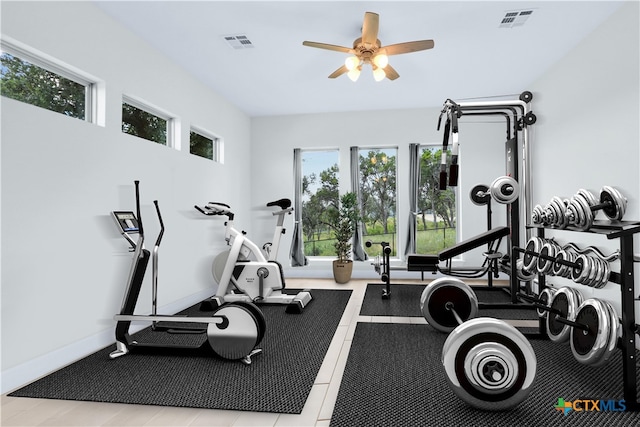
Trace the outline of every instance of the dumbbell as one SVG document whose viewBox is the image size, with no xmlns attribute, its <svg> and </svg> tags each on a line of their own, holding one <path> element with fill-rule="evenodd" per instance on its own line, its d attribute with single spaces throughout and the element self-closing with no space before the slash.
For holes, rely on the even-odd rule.
<svg viewBox="0 0 640 427">
<path fill-rule="evenodd" d="M 520 188 L 517 182 L 514 178 L 507 176 L 501 176 L 494 180 L 490 186 L 480 184 L 473 187 L 470 193 L 470 197 L 473 203 L 477 205 L 487 205 L 492 198 L 501 204 L 509 204 L 514 202 L 518 199 L 520 192 Z"/>
<path fill-rule="evenodd" d="M 546 206 L 537 205 L 533 208 L 532 215 L 532 220 L 533 224 L 539 224 L 547 226 L 549 225 L 564 229 L 568 224 L 568 220 L 566 216 L 566 210 L 569 200 L 554 196 Z"/>
<path fill-rule="evenodd" d="M 585 254 L 569 255 L 568 251 L 564 250 L 552 241 L 546 241 L 538 237 L 531 237 L 527 243 L 525 249 L 519 248 L 513 248 L 517 251 L 524 253 L 523 262 L 523 266 L 526 270 L 531 271 L 535 269 L 542 274 L 555 274 L 570 277 L 574 282 L 597 288 L 603 288 L 609 281 L 611 273 L 611 269 L 608 261 L 598 256 L 590 256 Z M 571 270 L 565 270 L 568 266 Z"/>
<path fill-rule="evenodd" d="M 526 399 L 529 394 L 536 375 L 537 360 L 533 348 L 525 336 L 514 327 L 499 319 L 484 317 L 475 317 L 479 311 L 477 298 L 469 286 L 459 279 L 444 277 L 432 281 L 423 291 L 420 302 L 420 308 L 428 323 L 438 331 L 450 332 L 443 346 L 441 360 L 450 386 L 456 395 L 469 405 L 482 410 L 506 410 L 514 407 Z"/>
<path fill-rule="evenodd" d="M 600 192 L 599 202 L 589 190 L 581 189 L 572 197 L 567 207 L 566 215 L 568 224 L 577 228 L 583 231 L 590 229 L 593 224 L 595 213 L 601 210 L 610 220 L 621 220 L 625 214 L 627 201 L 617 189 L 609 186 L 604 186 Z"/>
<path fill-rule="evenodd" d="M 537 272 L 543 274 L 547 274 L 552 273 L 554 263 L 556 259 L 556 254 L 561 252 L 562 248 L 555 241 L 533 236 L 528 240 L 525 248 L 522 252 L 524 253 L 523 260 L 523 269 L 530 272 Z"/>
<path fill-rule="evenodd" d="M 604 365 L 610 358 L 617 346 L 618 338 L 621 334 L 621 324 L 616 312 L 612 305 L 605 301 L 591 298 L 586 300 L 579 306 L 575 318 L 575 323 L 580 326 L 571 328 L 570 340 L 573 356 L 581 363 L 595 367 Z"/>
<path fill-rule="evenodd" d="M 589 190 L 581 189 L 570 199 L 562 199 L 556 196 L 544 207 L 537 205 L 533 208 L 532 215 L 532 220 L 533 224 L 550 225 L 560 228 L 565 228 L 568 226 L 572 226 L 582 231 L 592 228 L 596 212 L 602 210 L 610 220 L 621 220 L 626 212 L 627 200 L 618 190 L 610 186 L 604 186 L 600 191 L 598 200 Z"/>
<path fill-rule="evenodd" d="M 582 301 L 579 293 L 571 288 L 545 288 L 534 302 L 538 309 L 538 314 L 547 319 L 547 329 L 549 337 L 552 341 L 563 343 L 569 341 L 573 355 L 578 362 L 594 367 L 601 366 L 609 360 L 617 345 L 617 340 L 620 335 L 620 322 L 614 308 L 607 302 L 592 298 Z M 523 299 L 533 300 L 525 297 Z"/>
<path fill-rule="evenodd" d="M 536 301 L 537 303 L 542 304 L 543 307 L 537 306 L 537 312 L 538 316 L 546 319 L 548 312 L 544 307 L 548 307 L 550 301 L 557 291 L 555 288 L 545 287 L 539 294 Z"/>
</svg>

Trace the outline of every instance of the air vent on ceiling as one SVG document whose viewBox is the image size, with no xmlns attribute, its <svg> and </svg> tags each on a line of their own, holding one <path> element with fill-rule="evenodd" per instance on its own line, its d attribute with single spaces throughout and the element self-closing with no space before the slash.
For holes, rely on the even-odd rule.
<svg viewBox="0 0 640 427">
<path fill-rule="evenodd" d="M 222 37 L 227 43 L 231 48 L 237 49 L 242 49 L 253 48 L 254 46 L 251 42 L 246 35 L 227 35 Z"/>
<path fill-rule="evenodd" d="M 524 25 L 524 24 L 534 11 L 529 9 L 529 10 L 512 11 L 506 12 L 505 16 L 503 17 L 499 26 L 501 28 L 510 28 Z"/>
</svg>

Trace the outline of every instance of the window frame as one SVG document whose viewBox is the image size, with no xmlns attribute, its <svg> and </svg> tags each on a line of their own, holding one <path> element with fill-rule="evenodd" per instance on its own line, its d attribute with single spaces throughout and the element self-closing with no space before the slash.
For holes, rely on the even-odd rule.
<svg viewBox="0 0 640 427">
<path fill-rule="evenodd" d="M 85 87 L 85 113 L 83 121 L 96 124 L 101 124 L 98 115 L 99 108 L 98 105 L 100 81 L 96 78 L 80 70 L 65 63 L 16 41 L 3 36 L 0 40 L 0 52 L 9 54 L 22 60 L 72 81 Z M 56 112 L 45 107 L 37 107 Z"/>
<path fill-rule="evenodd" d="M 336 164 L 338 168 L 337 174 L 338 182 L 338 189 L 340 189 L 341 167 L 341 149 L 338 147 L 328 147 L 324 148 L 300 148 L 302 166 L 300 172 L 300 176 L 294 178 L 302 182 L 305 175 L 304 166 L 304 158 L 305 154 L 315 152 L 336 153 Z M 304 210 L 303 203 L 305 203 L 304 198 L 304 194 L 300 194 L 301 199 L 300 202 L 301 207 L 300 212 L 301 217 L 300 222 L 302 226 L 302 246 L 305 257 L 312 260 L 324 260 L 335 259 L 335 253 L 332 249 L 331 255 L 315 255 L 307 253 L 304 249 L 309 242 L 305 240 L 306 237 L 304 233 Z M 333 166 L 332 164 L 327 167 Z"/>
<path fill-rule="evenodd" d="M 460 185 L 453 187 L 447 187 L 453 192 L 455 201 L 455 221 L 456 225 L 455 230 L 455 239 L 453 245 L 454 245 L 460 242 L 460 222 L 462 206 Z M 429 149 L 435 152 L 442 149 L 442 144 L 434 142 L 435 143 L 420 143 L 418 147 L 418 172 L 417 180 L 418 178 L 418 183 L 421 184 L 420 176 L 421 168 L 422 154 L 424 150 Z M 415 220 L 416 226 L 415 230 L 416 234 L 415 237 L 417 246 L 417 237 L 419 216 L 415 214 Z M 463 258 L 463 254 L 453 259 L 459 260 Z M 416 200 L 416 204 L 419 206 L 419 200 Z M 448 159 L 452 159 L 450 155 L 447 155 Z M 443 250 L 451 246 L 440 249 Z M 438 162 L 440 161 L 440 157 L 438 157 Z M 416 246 L 416 248 L 419 253 L 419 249 Z M 420 184 L 418 188 L 418 192 L 420 188 Z"/>
<path fill-rule="evenodd" d="M 212 132 L 206 130 L 201 127 L 191 125 L 189 129 L 189 154 L 206 159 L 206 157 L 200 156 L 191 152 L 191 132 L 195 133 L 201 136 L 211 140 L 213 144 L 212 151 L 213 159 L 207 159 L 217 163 L 221 163 L 221 156 L 223 140 L 221 137 Z"/>
<path fill-rule="evenodd" d="M 155 141 L 121 132 L 125 134 L 161 145 L 180 150 L 180 141 L 178 137 L 180 128 L 180 123 L 177 116 L 138 97 L 126 94 L 122 94 L 121 110 L 123 104 L 127 104 L 138 109 L 155 116 L 166 121 L 167 125 L 166 132 L 167 136 L 166 145 Z M 121 112 L 120 128 L 122 129 L 123 119 Z"/>
<path fill-rule="evenodd" d="M 398 146 L 394 145 L 387 145 L 383 146 L 358 146 L 358 159 L 360 159 L 362 153 L 372 151 L 381 152 L 385 153 L 385 150 L 395 150 L 395 204 L 394 208 L 395 216 L 395 229 L 393 233 L 395 239 L 391 246 L 392 248 L 392 254 L 391 259 L 396 260 L 401 259 L 403 255 L 401 250 L 402 240 L 400 234 L 400 213 L 403 208 L 400 206 L 398 198 L 399 194 L 399 184 L 398 179 L 400 150 Z M 370 258 L 381 254 L 382 247 L 375 245 L 370 248 L 364 248 L 365 251 Z M 362 193 L 361 182 L 359 182 L 358 187 L 362 198 Z M 371 235 L 363 233 L 363 238 L 369 238 Z M 362 171 L 359 170 L 360 179 L 362 179 Z M 359 161 L 357 167 L 360 168 L 360 164 Z M 363 221 L 363 226 L 365 226 L 365 221 Z M 364 206 L 362 208 L 364 211 Z"/>
</svg>

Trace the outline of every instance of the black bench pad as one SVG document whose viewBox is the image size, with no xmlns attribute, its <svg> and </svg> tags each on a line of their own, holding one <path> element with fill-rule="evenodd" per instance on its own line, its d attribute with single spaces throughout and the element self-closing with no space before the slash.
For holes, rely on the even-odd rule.
<svg viewBox="0 0 640 427">
<path fill-rule="evenodd" d="M 419 255 L 416 254 L 412 255 L 408 255 L 407 262 L 407 271 L 429 271 L 438 272 L 438 264 L 439 262 L 438 255 Z"/>
<path fill-rule="evenodd" d="M 438 255 L 421 255 L 417 254 L 409 255 L 407 259 L 407 271 L 437 271 L 439 261 L 447 260 L 473 249 L 490 243 L 508 235 L 510 231 L 508 227 L 507 226 L 497 227 L 459 243 L 438 253 Z"/>
<path fill-rule="evenodd" d="M 481 246 L 492 242 L 510 234 L 510 229 L 505 226 L 497 227 L 463 241 L 438 253 L 439 260 L 446 260 Z"/>
</svg>

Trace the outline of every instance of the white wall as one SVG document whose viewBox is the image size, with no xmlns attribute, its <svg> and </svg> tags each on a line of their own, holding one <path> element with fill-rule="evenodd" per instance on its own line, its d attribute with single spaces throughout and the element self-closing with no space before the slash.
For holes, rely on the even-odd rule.
<svg viewBox="0 0 640 427">
<path fill-rule="evenodd" d="M 408 151 L 410 143 L 442 145 L 443 126 L 437 131 L 437 123 L 441 107 L 428 109 L 360 112 L 252 118 L 252 186 L 254 193 L 252 208 L 254 221 L 255 239 L 259 242 L 270 240 L 273 232 L 274 221 L 270 214 L 262 208 L 267 201 L 282 197 L 293 198 L 293 148 L 311 149 L 326 147 L 340 150 L 340 179 L 341 191 L 350 191 L 349 146 L 365 147 L 398 147 L 397 170 L 398 232 L 401 239 L 398 246 L 403 251 L 409 212 L 408 205 L 409 160 Z M 506 127 L 504 123 L 495 124 L 474 117 L 460 121 L 460 159 L 461 165 L 459 187 L 462 214 L 459 218 L 460 239 L 465 239 L 486 231 L 486 209 L 472 204 L 469 198 L 470 189 L 478 183 L 488 184 L 505 173 L 505 155 Z M 293 218 L 287 218 L 288 231 L 281 243 L 279 261 L 284 265 L 286 277 L 332 277 L 330 259 L 313 258 L 306 267 L 291 267 L 288 257 L 293 229 Z M 354 265 L 354 276 L 359 277 L 378 277 L 369 261 Z M 462 261 L 468 265 L 479 266 L 482 262 L 483 249 L 465 254 Z M 504 214 L 505 208 L 494 203 L 493 226 L 505 225 Z"/>
<path fill-rule="evenodd" d="M 580 188 L 589 189 L 597 195 L 603 185 L 615 186 L 628 200 L 628 208 L 624 219 L 640 221 L 640 179 L 638 166 L 640 155 L 639 39 L 639 2 L 628 2 L 532 86 L 535 98 L 534 103 L 538 121 L 534 127 L 533 168 L 534 172 L 533 203 L 545 205 L 553 196 L 570 197 Z M 619 249 L 619 241 L 584 233 L 554 232 L 547 235 L 555 238 L 562 244 L 572 241 L 582 247 L 594 245 L 607 254 Z M 620 285 L 609 284 L 604 291 L 577 285 L 585 298 L 592 296 L 609 300 L 619 308 Z M 557 285 L 571 285 L 571 283 L 555 278 L 550 282 Z M 640 241 L 636 235 L 634 242 L 636 253 L 640 252 L 638 245 Z M 619 270 L 619 262 L 613 264 L 614 270 Z M 635 267 L 636 282 L 640 270 Z M 637 283 L 635 296 L 640 292 L 640 287 Z M 597 218 L 606 218 L 602 213 Z"/>
<path fill-rule="evenodd" d="M 236 223 L 260 243 L 272 238 L 273 217 L 261 207 L 268 199 L 293 196 L 292 167 L 293 148 L 340 148 L 344 190 L 348 190 L 348 146 L 398 146 L 398 197 L 400 209 L 407 209 L 408 143 L 441 143 L 443 135 L 435 130 L 440 108 L 412 110 L 256 118 L 252 120 L 187 75 L 90 4 L 83 2 L 2 2 L 2 33 L 103 80 L 106 97 L 105 126 L 92 125 L 2 97 L 1 158 L 2 188 L 2 392 L 8 390 L 113 342 L 113 314 L 118 310 L 129 263 L 126 245 L 107 216 L 114 209 L 133 209 L 133 179 L 142 180 L 143 211 L 148 224 L 154 224 L 151 200 L 160 200 L 168 229 L 161 254 L 161 304 L 183 305 L 209 293 L 209 263 L 211 256 L 221 250 L 222 226 L 218 221 L 198 216 L 191 205 L 215 199 L 228 201 L 238 214 Z M 569 195 L 582 186 L 596 191 L 604 184 L 617 186 L 629 197 L 628 219 L 639 219 L 638 78 L 638 4 L 634 2 L 624 7 L 543 77 L 522 90 L 534 91 L 533 107 L 539 121 L 533 127 L 534 203 L 546 203 L 552 195 Z M 182 137 L 186 141 L 189 122 L 224 136 L 226 145 L 224 166 L 126 135 L 120 132 L 120 105 L 122 93 L 138 96 L 181 117 Z M 468 190 L 477 183 L 487 183 L 504 172 L 503 126 L 461 124 L 461 238 L 473 236 L 485 229 L 484 211 L 468 202 Z M 306 268 L 287 268 L 288 277 L 303 276 L 308 268 L 329 278 L 329 270 L 315 263 Z M 281 261 L 286 267 L 292 225 L 289 217 L 288 232 L 280 249 Z M 403 236 L 407 211 L 399 212 L 399 231 Z M 362 263 L 360 274 L 375 277 L 368 263 Z M 158 227 L 148 226 L 152 241 Z"/>
<path fill-rule="evenodd" d="M 105 126 L 91 124 L 2 97 L 2 392 L 113 342 L 114 315 L 120 308 L 131 255 L 108 213 L 113 210 L 134 210 L 133 180 L 139 179 L 149 248 L 155 239 L 158 228 L 152 201 L 159 200 L 167 230 L 160 252 L 160 305 L 178 309 L 214 293 L 209 264 L 213 255 L 224 248 L 222 221 L 205 218 L 192 207 L 213 199 L 228 201 L 242 217 L 247 217 L 250 200 L 249 173 L 240 169 L 250 145 L 250 120 L 245 114 L 199 83 L 112 20 L 89 2 L 2 2 L 2 34 L 101 79 L 106 97 Z M 135 95 L 180 117 L 184 152 L 121 133 L 121 95 Z M 209 130 L 225 138 L 225 165 L 188 154 L 188 135 L 190 123 Z M 141 297 L 142 312 L 150 310 L 149 278 Z"/>
</svg>

